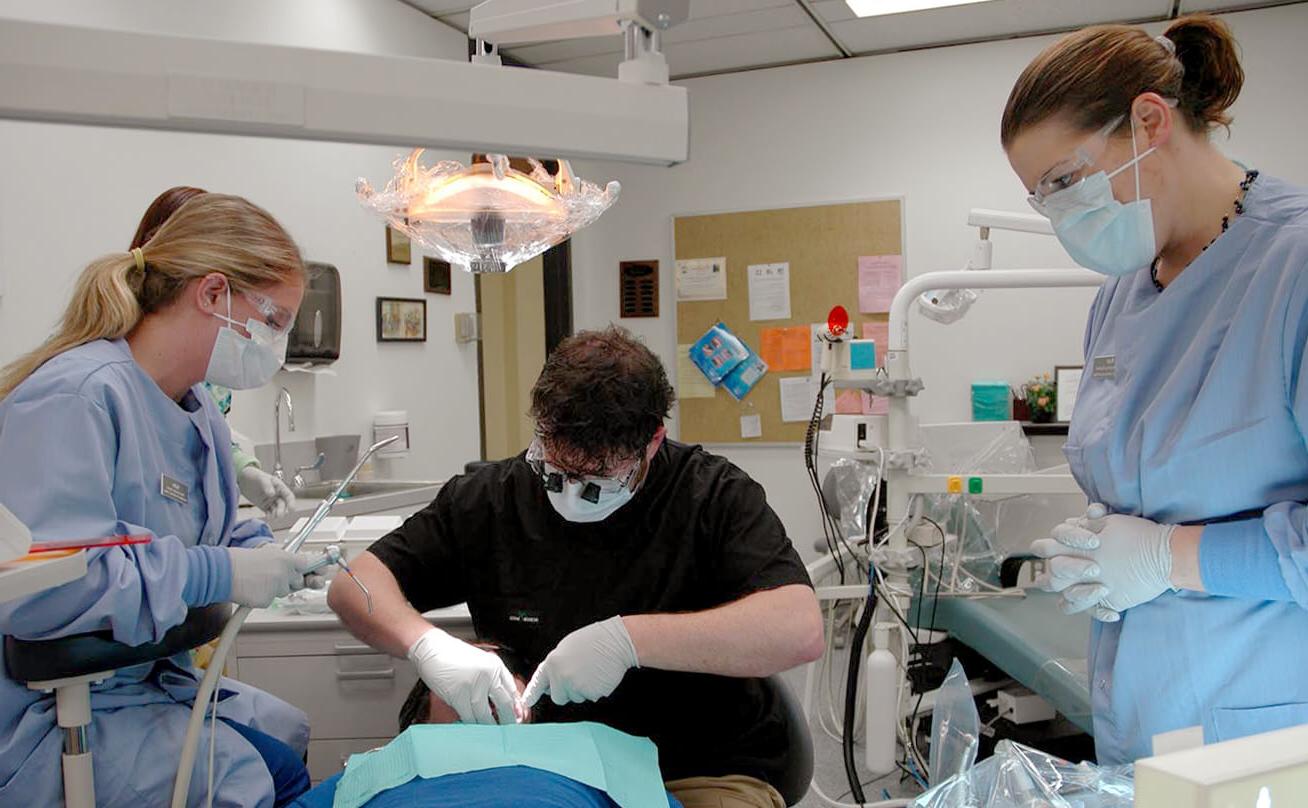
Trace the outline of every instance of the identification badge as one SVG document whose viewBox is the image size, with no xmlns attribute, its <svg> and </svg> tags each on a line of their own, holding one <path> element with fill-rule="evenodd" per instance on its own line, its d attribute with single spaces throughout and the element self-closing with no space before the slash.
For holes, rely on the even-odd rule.
<svg viewBox="0 0 1308 808">
<path fill-rule="evenodd" d="M 188 503 L 188 487 L 179 481 L 164 474 L 161 477 L 160 491 L 162 496 L 184 505 Z"/>
<path fill-rule="evenodd" d="M 1115 355 L 1102 356 L 1094 357 L 1092 367 L 1092 378 L 1096 380 L 1114 380 L 1116 376 L 1116 360 Z"/>
</svg>

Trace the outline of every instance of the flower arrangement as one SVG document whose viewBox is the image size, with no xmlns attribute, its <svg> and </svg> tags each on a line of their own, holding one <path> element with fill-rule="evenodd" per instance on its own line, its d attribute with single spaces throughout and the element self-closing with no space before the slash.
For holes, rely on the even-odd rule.
<svg viewBox="0 0 1308 808">
<path fill-rule="evenodd" d="M 1023 393 L 1029 409 L 1031 421 L 1038 423 L 1048 423 L 1053 420 L 1056 410 L 1056 387 L 1050 374 L 1046 373 L 1034 377 L 1023 386 Z"/>
</svg>

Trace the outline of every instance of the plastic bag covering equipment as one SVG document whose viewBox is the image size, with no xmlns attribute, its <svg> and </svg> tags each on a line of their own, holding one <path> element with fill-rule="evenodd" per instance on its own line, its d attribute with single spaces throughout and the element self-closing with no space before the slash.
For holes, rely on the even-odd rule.
<svg viewBox="0 0 1308 808">
<path fill-rule="evenodd" d="M 375 191 L 363 177 L 356 182 L 356 191 L 362 205 L 443 259 L 472 272 L 506 272 L 568 238 L 573 233 L 597 220 L 618 198 L 621 184 L 613 180 L 603 189 L 574 175 L 568 163 L 560 159 L 557 174 L 553 176 L 536 159 L 529 159 L 530 174 L 514 169 L 505 155 L 488 155 L 489 162 L 466 166 L 456 161 L 441 161 L 429 167 L 421 164 L 422 148 L 395 162 L 395 174 L 381 191 Z"/>
<path fill-rule="evenodd" d="M 1074 764 L 1028 747 L 1005 740 L 998 743 L 991 757 L 962 773 L 943 781 L 911 802 L 912 808 L 1131 808 L 1134 794 L 1133 769 L 1131 765 L 1101 768 L 1085 762 Z"/>
</svg>

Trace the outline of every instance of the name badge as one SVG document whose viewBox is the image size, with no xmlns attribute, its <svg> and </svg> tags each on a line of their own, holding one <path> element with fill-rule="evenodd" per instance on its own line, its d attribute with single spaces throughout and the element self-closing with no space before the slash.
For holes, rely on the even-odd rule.
<svg viewBox="0 0 1308 808">
<path fill-rule="evenodd" d="M 510 623 L 536 625 L 541 622 L 542 614 L 538 611 L 526 609 L 511 609 L 507 615 Z"/>
<path fill-rule="evenodd" d="M 179 481 L 164 474 L 161 477 L 160 491 L 162 496 L 184 505 L 188 503 L 188 487 Z"/>
<path fill-rule="evenodd" d="M 1114 380 L 1116 375 L 1116 362 L 1115 355 L 1102 356 L 1094 357 L 1092 367 L 1092 378 L 1098 380 Z"/>
</svg>

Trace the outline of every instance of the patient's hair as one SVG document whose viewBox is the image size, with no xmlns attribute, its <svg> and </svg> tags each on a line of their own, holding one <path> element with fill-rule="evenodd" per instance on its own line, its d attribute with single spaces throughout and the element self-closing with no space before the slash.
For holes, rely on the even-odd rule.
<svg viewBox="0 0 1308 808">
<path fill-rule="evenodd" d="M 532 390 L 530 415 L 535 421 L 536 431 L 552 454 L 576 473 L 603 475 L 615 465 L 641 455 L 669 414 L 675 395 L 661 361 L 647 346 L 626 330 L 612 325 L 601 331 L 582 331 L 562 341 L 549 356 Z"/>
<path fill-rule="evenodd" d="M 432 693 L 421 677 L 412 688 L 401 708 L 398 717 L 399 730 L 402 732 L 415 724 L 427 724 Z M 507 646 L 495 643 L 473 643 L 478 648 L 496 654 L 502 660 L 512 676 L 516 679 L 529 680 L 533 672 L 532 666 L 520 655 Z"/>
</svg>

